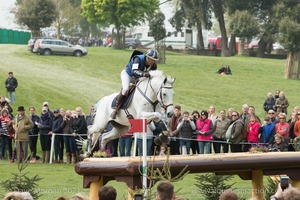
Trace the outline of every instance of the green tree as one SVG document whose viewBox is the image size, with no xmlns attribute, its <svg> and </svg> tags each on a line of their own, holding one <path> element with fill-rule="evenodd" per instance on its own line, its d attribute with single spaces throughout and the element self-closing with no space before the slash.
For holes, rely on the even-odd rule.
<svg viewBox="0 0 300 200">
<path fill-rule="evenodd" d="M 30 193 L 33 198 L 34 199 L 38 199 L 41 195 L 38 189 L 38 184 L 36 183 L 42 179 L 37 175 L 30 177 L 26 174 L 28 174 L 28 172 L 24 172 L 25 168 L 28 166 L 29 162 L 27 160 L 20 163 L 18 163 L 18 173 L 12 173 L 13 176 L 10 178 L 6 180 L 1 181 L 0 186 L 1 184 L 4 189 L 4 190 L 8 192 L 15 191 L 21 191 L 21 192 L 25 191 Z"/>
<path fill-rule="evenodd" d="M 82 7 L 82 15 L 86 17 L 89 22 L 98 23 L 102 24 L 103 23 L 107 23 L 113 25 L 116 31 L 116 35 L 117 49 L 122 47 L 121 39 L 122 33 L 121 35 L 121 30 L 127 27 L 133 26 L 137 25 L 142 22 L 146 19 L 147 15 L 153 14 L 158 7 L 158 0 L 150 0 L 146 1 L 142 0 L 104 0 L 100 1 L 94 0 L 83 0 L 81 5 Z"/>
<path fill-rule="evenodd" d="M 256 23 L 258 27 L 252 26 L 256 24 L 251 22 L 256 22 L 254 15 L 252 15 L 250 11 L 252 10 L 251 5 L 251 0 L 247 1 L 226 0 L 226 6 L 227 10 L 226 14 L 228 15 L 229 23 L 229 27 L 230 39 L 229 48 L 231 55 L 235 55 L 237 53 L 236 44 L 236 37 L 240 37 L 239 48 L 239 53 L 243 55 L 244 47 L 244 43 L 245 43 L 247 39 L 249 43 L 252 38 L 252 37 L 257 36 L 258 32 L 257 31 L 254 35 L 253 33 L 253 29 L 259 30 L 258 23 Z M 250 23 L 250 28 L 249 25 L 249 21 Z"/>
<path fill-rule="evenodd" d="M 151 33 L 151 34 L 154 38 L 156 42 L 156 43 L 165 38 L 166 38 L 166 31 L 164 23 L 165 18 L 164 14 L 160 11 L 158 11 L 154 13 L 154 14 L 149 17 L 149 26 Z"/>
<path fill-rule="evenodd" d="M 232 20 L 236 22 L 238 16 L 235 13 L 238 11 L 242 12 L 243 11 L 248 11 L 249 14 L 243 16 L 244 20 L 251 20 L 246 22 L 250 22 L 249 27 L 249 33 L 254 33 L 255 29 L 260 29 L 259 30 L 258 34 L 251 37 L 255 36 L 259 38 L 259 47 L 257 50 L 257 57 L 264 57 L 266 51 L 271 54 L 272 47 L 275 37 L 278 32 L 278 23 L 275 18 L 272 10 L 273 6 L 280 0 L 251 0 L 243 1 L 229 0 L 225 0 L 226 4 L 226 8 L 228 12 L 229 18 L 233 18 Z M 234 36 L 235 38 L 235 30 L 231 30 L 231 43 Z M 232 27 L 236 26 L 231 23 L 230 26 Z M 255 26 L 255 24 L 259 24 L 257 28 Z M 231 50 L 231 45 L 230 48 Z"/>
<path fill-rule="evenodd" d="M 55 6 L 52 1 L 53 0 L 42 0 L 44 1 L 36 0 L 23 0 L 18 2 L 17 1 L 15 14 L 16 20 L 19 25 L 26 26 L 32 31 L 32 36 L 38 36 L 40 32 L 40 28 L 48 27 L 52 24 L 55 19 L 56 14 L 55 10 Z"/>
<path fill-rule="evenodd" d="M 220 29 L 221 33 L 222 40 L 221 41 L 221 56 L 226 57 L 230 56 L 231 55 L 228 47 L 228 40 L 227 36 L 225 20 L 224 16 L 226 4 L 221 0 L 210 0 L 212 7 L 213 12 L 219 24 Z"/>
<path fill-rule="evenodd" d="M 70 0 L 53 0 L 53 1 L 55 5 L 57 15 L 56 16 L 55 23 L 57 39 L 61 37 L 61 30 L 62 28 L 68 32 L 68 29 L 73 29 L 71 28 L 77 25 L 80 20 L 81 16 L 80 14 L 81 10 L 80 5 L 75 6 L 75 5 L 70 2 Z"/>
<path fill-rule="evenodd" d="M 70 3 L 74 6 L 80 6 L 82 1 L 83 0 L 70 0 Z"/>
<path fill-rule="evenodd" d="M 251 4 L 250 5 L 252 10 L 250 11 L 254 14 L 253 15 L 257 16 L 257 21 L 259 22 L 260 26 L 259 43 L 259 47 L 257 51 L 257 57 L 264 57 L 266 51 L 266 49 L 269 54 L 271 51 L 272 45 L 274 42 L 275 37 L 278 32 L 278 23 L 275 16 L 274 15 L 273 8 L 280 0 L 263 0 L 265 1 L 257 0 L 250 0 Z M 269 47 L 269 49 L 266 48 Z"/>
<path fill-rule="evenodd" d="M 257 21 L 249 11 L 243 10 L 245 11 L 236 11 L 232 17 L 231 16 L 230 26 L 230 30 L 232 35 L 240 38 L 239 47 L 239 54 L 243 54 L 244 46 L 245 42 L 248 41 L 259 33 L 259 25 Z M 231 37 L 230 46 L 235 43 L 232 44 L 232 39 Z M 229 49 L 232 50 L 232 47 Z M 230 52 L 233 53 L 235 52 Z"/>
<path fill-rule="evenodd" d="M 151 34 L 154 38 L 155 42 L 155 45 L 157 49 L 160 53 L 160 63 L 165 63 L 165 45 L 163 41 L 166 37 L 166 32 L 165 23 L 164 25 L 165 18 L 164 14 L 160 11 L 158 11 L 153 14 L 154 15 L 150 15 L 148 20 L 149 22 L 149 27 Z M 159 45 L 159 43 L 162 43 L 162 45 Z"/>
<path fill-rule="evenodd" d="M 300 17 L 298 13 L 300 8 L 300 2 L 296 1 L 289 0 L 285 0 L 277 4 L 274 8 L 274 12 L 278 21 L 279 27 L 278 37 L 279 41 L 288 51 L 288 56 L 287 63 L 285 71 L 285 79 L 299 79 L 300 67 L 299 61 L 300 59 L 299 51 L 300 45 Z"/>
<path fill-rule="evenodd" d="M 190 28 L 193 26 L 197 28 L 197 40 L 198 44 L 197 45 L 197 49 L 201 49 L 201 50 L 205 49 L 204 44 L 203 37 L 202 28 L 209 29 L 211 29 L 212 25 L 211 18 L 211 6 L 209 0 L 201 0 L 203 1 L 195 0 L 178 0 L 176 8 L 176 10 L 173 16 L 170 20 L 171 25 L 176 28 L 177 31 L 181 31 L 182 28 L 186 26 L 186 22 Z"/>
<path fill-rule="evenodd" d="M 231 175 L 217 175 L 214 173 L 206 173 L 208 174 L 198 175 L 194 178 L 198 181 L 197 182 L 195 185 L 196 186 L 201 190 L 199 191 L 203 191 L 203 194 L 207 200 L 214 200 L 219 199 L 219 197 L 222 191 L 226 190 L 231 188 L 235 183 L 228 184 L 227 181 L 229 181 L 234 177 Z"/>
</svg>

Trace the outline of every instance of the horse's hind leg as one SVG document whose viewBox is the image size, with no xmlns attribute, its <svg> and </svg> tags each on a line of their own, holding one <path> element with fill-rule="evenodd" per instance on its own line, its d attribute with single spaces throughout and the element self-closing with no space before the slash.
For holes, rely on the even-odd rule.
<svg viewBox="0 0 300 200">
<path fill-rule="evenodd" d="M 106 144 L 110 141 L 114 139 L 118 138 L 122 135 L 128 132 L 129 128 L 128 126 L 119 125 L 118 123 L 118 125 L 114 125 L 111 131 L 104 133 L 103 132 L 101 143 L 101 148 L 105 148 Z"/>
</svg>

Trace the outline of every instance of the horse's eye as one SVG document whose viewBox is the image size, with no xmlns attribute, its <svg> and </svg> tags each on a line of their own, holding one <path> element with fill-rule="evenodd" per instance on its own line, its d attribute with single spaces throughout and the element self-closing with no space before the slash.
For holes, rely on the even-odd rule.
<svg viewBox="0 0 300 200">
<path fill-rule="evenodd" d="M 163 93 L 163 96 L 166 97 L 168 95 L 165 93 Z"/>
</svg>

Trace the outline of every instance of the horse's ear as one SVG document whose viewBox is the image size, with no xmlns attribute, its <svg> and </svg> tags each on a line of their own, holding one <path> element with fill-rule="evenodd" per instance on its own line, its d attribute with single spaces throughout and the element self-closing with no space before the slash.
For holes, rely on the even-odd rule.
<svg viewBox="0 0 300 200">
<path fill-rule="evenodd" d="M 163 82 L 165 85 L 167 81 L 168 80 L 166 76 Z"/>
<path fill-rule="evenodd" d="M 171 83 L 173 84 L 175 82 L 176 78 L 176 77 L 172 79 Z"/>
</svg>

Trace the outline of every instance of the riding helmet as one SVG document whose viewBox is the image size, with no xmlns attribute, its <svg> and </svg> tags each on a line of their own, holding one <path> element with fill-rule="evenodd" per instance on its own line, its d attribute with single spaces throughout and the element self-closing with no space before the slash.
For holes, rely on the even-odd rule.
<svg viewBox="0 0 300 200">
<path fill-rule="evenodd" d="M 159 54 L 157 50 L 153 49 L 149 49 L 146 54 L 146 56 L 150 58 L 151 59 L 155 60 L 155 61 L 159 60 Z"/>
</svg>

